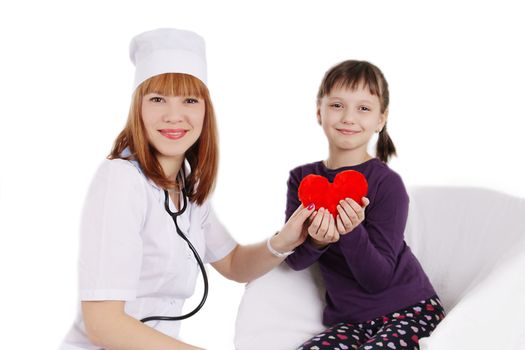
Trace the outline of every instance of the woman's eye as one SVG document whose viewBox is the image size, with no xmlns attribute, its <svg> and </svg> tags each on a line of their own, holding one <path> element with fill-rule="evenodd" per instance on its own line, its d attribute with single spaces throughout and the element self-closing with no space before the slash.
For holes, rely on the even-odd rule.
<svg viewBox="0 0 525 350">
<path fill-rule="evenodd" d="M 150 100 L 151 102 L 160 103 L 158 102 L 163 102 L 163 98 L 161 97 L 151 97 Z"/>
<path fill-rule="evenodd" d="M 194 104 L 199 103 L 199 100 L 194 98 L 189 98 L 185 99 L 185 102 L 189 104 Z"/>
</svg>

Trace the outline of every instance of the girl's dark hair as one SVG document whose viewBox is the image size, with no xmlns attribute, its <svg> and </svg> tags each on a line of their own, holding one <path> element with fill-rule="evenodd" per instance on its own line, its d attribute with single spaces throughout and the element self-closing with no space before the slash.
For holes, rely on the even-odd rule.
<svg viewBox="0 0 525 350">
<path fill-rule="evenodd" d="M 378 67 L 366 61 L 348 60 L 338 64 L 327 71 L 321 83 L 317 96 L 317 105 L 319 106 L 322 98 L 331 92 L 334 87 L 340 87 L 352 89 L 358 88 L 362 83 L 364 87 L 368 87 L 370 94 L 378 96 L 380 103 L 380 110 L 382 114 L 387 110 L 389 103 L 389 95 L 388 84 L 383 74 Z M 376 156 L 382 161 L 386 163 L 392 155 L 396 155 L 396 150 L 392 140 L 388 134 L 386 122 L 379 135 L 376 150 Z"/>
</svg>

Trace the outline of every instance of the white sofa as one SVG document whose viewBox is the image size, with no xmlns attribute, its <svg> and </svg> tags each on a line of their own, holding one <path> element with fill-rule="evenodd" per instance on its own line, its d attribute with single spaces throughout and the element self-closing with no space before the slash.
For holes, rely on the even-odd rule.
<svg viewBox="0 0 525 350">
<path fill-rule="evenodd" d="M 421 341 L 421 350 L 490 349 L 525 349 L 525 199 L 519 198 L 485 189 L 457 187 L 410 187 L 410 209 L 405 238 L 430 278 L 441 299 L 448 314 L 431 336 Z M 236 350 L 294 350 L 304 341 L 324 329 L 321 320 L 324 293 L 317 266 L 297 273 L 283 264 L 277 268 L 247 285 L 238 310 L 235 338 Z"/>
</svg>

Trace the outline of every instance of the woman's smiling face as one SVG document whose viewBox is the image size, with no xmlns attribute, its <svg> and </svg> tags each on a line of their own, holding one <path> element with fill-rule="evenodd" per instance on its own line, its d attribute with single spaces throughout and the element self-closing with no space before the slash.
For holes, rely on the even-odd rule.
<svg viewBox="0 0 525 350">
<path fill-rule="evenodd" d="M 142 118 L 148 139 L 161 157 L 183 157 L 185 153 L 198 139 L 202 131 L 205 113 L 205 101 L 200 98 L 192 96 L 167 96 L 157 93 L 147 93 L 142 100 Z"/>
</svg>

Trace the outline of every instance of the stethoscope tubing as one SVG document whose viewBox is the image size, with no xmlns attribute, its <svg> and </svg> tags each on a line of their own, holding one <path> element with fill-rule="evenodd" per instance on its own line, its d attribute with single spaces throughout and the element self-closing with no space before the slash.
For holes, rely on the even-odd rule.
<svg viewBox="0 0 525 350">
<path fill-rule="evenodd" d="M 167 190 L 164 190 L 165 200 L 164 205 L 165 209 L 172 218 L 179 236 L 186 242 L 193 253 L 203 275 L 204 289 L 203 296 L 198 306 L 189 313 L 179 316 L 153 316 L 144 318 L 140 320 L 143 323 L 156 320 L 161 321 L 179 321 L 190 317 L 197 313 L 203 306 L 207 298 L 209 288 L 207 274 L 203 263 L 196 249 L 179 227 L 177 221 L 177 217 L 181 215 L 185 212 L 187 205 L 187 196 L 184 188 L 182 189 L 183 199 L 183 207 L 177 212 L 171 212 L 169 205 L 169 195 Z"/>
</svg>

